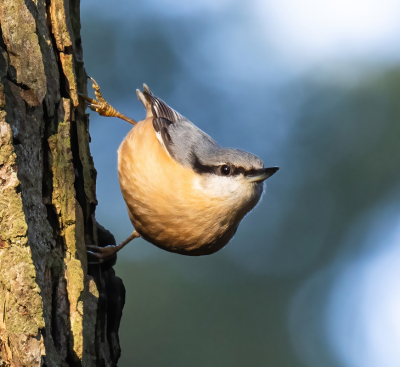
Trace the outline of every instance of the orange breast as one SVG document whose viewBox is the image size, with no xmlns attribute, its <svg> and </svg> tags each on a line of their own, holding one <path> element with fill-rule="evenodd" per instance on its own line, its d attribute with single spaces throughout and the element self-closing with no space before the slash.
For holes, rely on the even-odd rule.
<svg viewBox="0 0 400 367">
<path fill-rule="evenodd" d="M 166 250 L 191 255 L 200 255 L 207 254 L 217 251 L 227 243 L 235 233 L 239 222 L 229 216 L 229 212 L 220 200 L 207 198 L 202 191 L 194 187 L 196 176 L 195 172 L 182 166 L 173 160 L 161 145 L 156 136 L 151 117 L 138 123 L 129 133 L 122 143 L 118 151 L 118 171 L 121 190 L 127 205 L 130 218 L 136 230 L 148 241 Z"/>
</svg>

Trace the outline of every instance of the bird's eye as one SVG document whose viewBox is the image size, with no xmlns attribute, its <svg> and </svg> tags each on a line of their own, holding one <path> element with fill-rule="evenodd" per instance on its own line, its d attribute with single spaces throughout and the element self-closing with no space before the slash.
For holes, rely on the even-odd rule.
<svg viewBox="0 0 400 367">
<path fill-rule="evenodd" d="M 228 165 L 222 165 L 221 167 L 221 171 L 222 175 L 228 176 L 231 172 L 231 167 Z"/>
</svg>

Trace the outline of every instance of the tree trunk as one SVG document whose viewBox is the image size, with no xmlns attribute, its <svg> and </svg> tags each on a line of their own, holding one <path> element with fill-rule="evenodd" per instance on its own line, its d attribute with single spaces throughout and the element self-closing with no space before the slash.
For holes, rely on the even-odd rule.
<svg viewBox="0 0 400 367">
<path fill-rule="evenodd" d="M 121 280 L 116 277 L 112 268 L 113 263 L 88 266 L 85 244 L 106 245 L 114 242 L 113 236 L 96 223 L 94 215 L 96 204 L 95 186 L 96 172 L 89 149 L 88 117 L 77 93 L 86 93 L 86 76 L 83 64 L 80 31 L 79 0 L 0 0 L 0 23 L 1 27 L 0 48 L 0 366 L 114 366 L 119 357 L 118 329 L 126 292 Z"/>
</svg>

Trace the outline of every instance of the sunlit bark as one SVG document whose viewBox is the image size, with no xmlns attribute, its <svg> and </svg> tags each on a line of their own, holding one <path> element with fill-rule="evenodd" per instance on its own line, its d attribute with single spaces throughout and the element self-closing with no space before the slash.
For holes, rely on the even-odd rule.
<svg viewBox="0 0 400 367">
<path fill-rule="evenodd" d="M 88 266 L 85 245 L 109 244 L 114 240 L 111 234 L 96 224 L 94 213 L 96 205 L 95 184 L 96 174 L 89 148 L 88 117 L 77 93 L 86 93 L 86 76 L 83 64 L 80 31 L 79 0 L 8 0 L 0 2 L 0 266 L 0 364 L 7 366 L 102 366 L 115 365 L 119 355 L 118 330 L 125 294 L 122 281 L 114 275 L 111 264 Z"/>
</svg>

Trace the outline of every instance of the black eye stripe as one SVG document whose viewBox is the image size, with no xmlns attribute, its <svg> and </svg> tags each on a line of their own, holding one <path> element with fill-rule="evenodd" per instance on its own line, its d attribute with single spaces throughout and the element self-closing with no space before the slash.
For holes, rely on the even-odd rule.
<svg viewBox="0 0 400 367">
<path fill-rule="evenodd" d="M 218 174 L 219 167 L 217 166 L 210 166 L 204 165 L 201 163 L 196 155 L 193 155 L 192 164 L 194 171 L 200 174 L 204 174 L 209 173 L 214 174 Z"/>
<path fill-rule="evenodd" d="M 236 175 L 241 174 L 245 175 L 246 174 L 246 170 L 242 167 L 235 167 L 235 171 L 234 169 L 235 173 L 234 174 Z"/>
<path fill-rule="evenodd" d="M 205 165 L 201 163 L 196 155 L 193 155 L 192 164 L 194 171 L 200 174 L 213 174 L 223 176 L 236 176 L 242 174 L 245 176 L 250 175 L 255 173 L 256 171 L 255 169 L 247 170 L 242 167 L 237 167 L 233 165 L 225 164 L 217 166 L 213 166 Z M 225 174 L 221 171 L 223 166 L 229 166 L 230 170 L 229 174 Z"/>
</svg>

